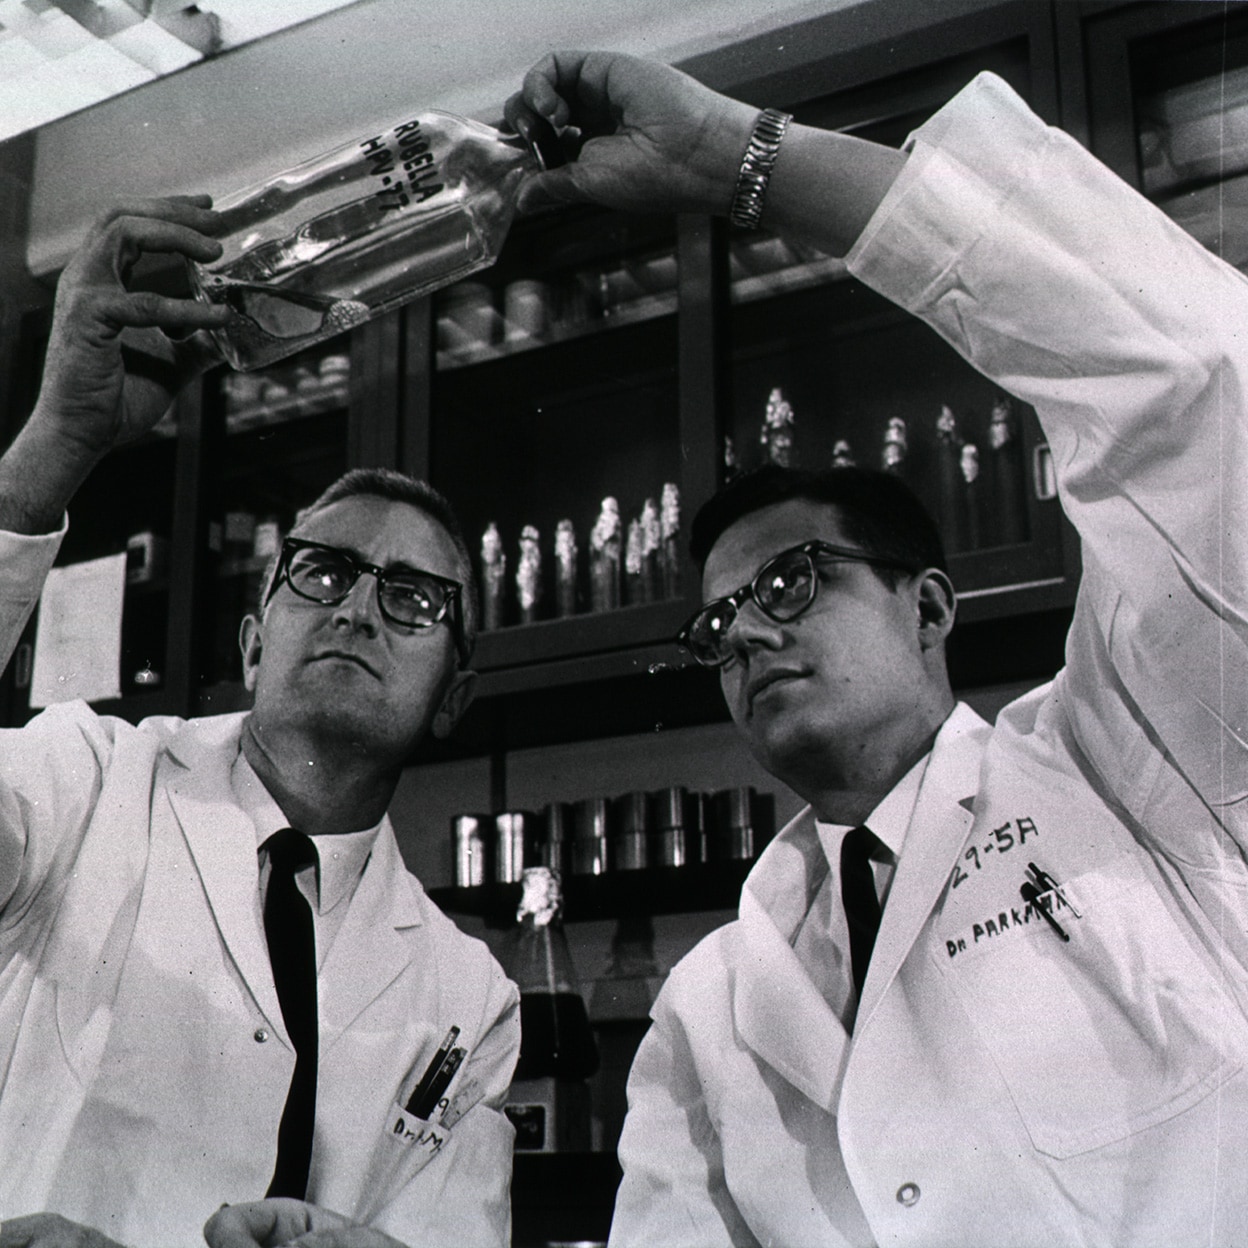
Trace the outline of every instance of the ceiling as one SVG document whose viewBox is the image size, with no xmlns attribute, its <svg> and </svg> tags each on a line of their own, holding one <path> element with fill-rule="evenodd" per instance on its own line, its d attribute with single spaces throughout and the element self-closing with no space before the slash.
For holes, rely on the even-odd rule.
<svg viewBox="0 0 1248 1248">
<path fill-rule="evenodd" d="M 585 47 L 612 48 L 674 61 L 835 10 L 873 3 L 904 9 L 916 0 L 458 0 L 434 4 L 425 0 L 357 0 L 288 29 L 252 39 L 34 131 L 35 152 L 26 259 L 31 273 L 49 273 L 61 267 L 92 218 L 123 195 L 201 192 L 224 194 L 391 121 L 414 108 L 437 107 L 493 121 L 529 66 L 552 48 Z M 240 0 L 258 27 L 261 13 L 290 13 L 301 0 Z M 100 0 L 96 7 L 144 5 L 187 12 L 186 4 L 157 0 Z M 53 7 L 50 0 L 0 0 L 0 23 L 8 5 Z M 195 7 L 201 13 L 227 8 L 223 0 L 207 0 Z"/>
<path fill-rule="evenodd" d="M 357 0 L 168 0 L 0 0 L 0 141 L 81 110 L 196 63 L 351 3 Z"/>
</svg>

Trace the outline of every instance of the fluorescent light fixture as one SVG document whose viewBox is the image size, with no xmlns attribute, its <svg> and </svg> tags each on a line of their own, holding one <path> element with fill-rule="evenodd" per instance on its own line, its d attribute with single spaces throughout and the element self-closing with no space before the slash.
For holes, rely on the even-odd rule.
<svg viewBox="0 0 1248 1248">
<path fill-rule="evenodd" d="M 51 122 L 207 58 L 352 4 L 358 0 L 203 0 L 193 4 L 180 0 L 0 0 L 0 141 Z"/>
</svg>

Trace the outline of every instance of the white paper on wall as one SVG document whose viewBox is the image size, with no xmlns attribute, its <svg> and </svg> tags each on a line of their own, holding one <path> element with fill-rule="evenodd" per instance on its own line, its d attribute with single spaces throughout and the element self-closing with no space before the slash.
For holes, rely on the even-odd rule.
<svg viewBox="0 0 1248 1248">
<path fill-rule="evenodd" d="M 79 698 L 89 701 L 120 696 L 121 629 L 125 583 L 126 559 L 125 553 L 51 569 L 40 598 L 29 705 L 38 708 Z"/>
</svg>

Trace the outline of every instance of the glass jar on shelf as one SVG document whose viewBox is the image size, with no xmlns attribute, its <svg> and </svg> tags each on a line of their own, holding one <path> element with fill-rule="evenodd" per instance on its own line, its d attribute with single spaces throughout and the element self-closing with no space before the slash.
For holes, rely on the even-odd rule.
<svg viewBox="0 0 1248 1248">
<path fill-rule="evenodd" d="M 673 223 L 597 213 L 560 219 L 558 230 L 540 218 L 514 230 L 495 270 L 445 288 L 434 297 L 437 369 L 444 371 L 563 342 L 612 328 L 675 314 L 677 303 L 678 264 Z"/>
<path fill-rule="evenodd" d="M 636 222 L 596 212 L 554 225 L 540 220 L 516 230 L 494 271 L 442 292 L 433 302 L 437 344 L 431 389 L 430 478 L 453 502 L 481 567 L 484 621 L 491 633 L 507 625 L 603 614 L 620 606 L 649 605 L 679 594 L 678 556 L 682 449 L 679 435 L 676 225 L 670 217 Z M 626 568 L 626 539 L 633 520 L 643 532 L 636 569 Z"/>
</svg>

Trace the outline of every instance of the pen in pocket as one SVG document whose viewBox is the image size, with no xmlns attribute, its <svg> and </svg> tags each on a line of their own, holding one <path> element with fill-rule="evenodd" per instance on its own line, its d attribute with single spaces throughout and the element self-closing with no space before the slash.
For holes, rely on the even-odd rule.
<svg viewBox="0 0 1248 1248">
<path fill-rule="evenodd" d="M 427 1119 L 431 1119 L 456 1072 L 466 1056 L 466 1050 L 458 1046 L 449 1053 L 426 1093 L 425 1101 L 418 1112 L 418 1116 Z"/>
<path fill-rule="evenodd" d="M 425 1105 L 436 1106 L 437 1099 L 429 1100 L 429 1092 L 454 1049 L 455 1043 L 461 1032 L 457 1026 L 452 1026 L 408 1100 L 405 1107 L 406 1111 L 421 1117 L 428 1117 L 420 1111 Z"/>
</svg>

